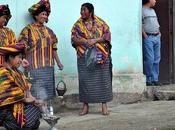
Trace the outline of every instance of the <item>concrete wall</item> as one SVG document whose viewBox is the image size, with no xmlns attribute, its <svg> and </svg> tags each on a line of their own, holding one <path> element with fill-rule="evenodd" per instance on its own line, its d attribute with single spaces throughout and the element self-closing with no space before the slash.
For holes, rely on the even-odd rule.
<svg viewBox="0 0 175 130">
<path fill-rule="evenodd" d="M 112 49 L 113 69 L 114 77 L 113 88 L 114 92 L 124 92 L 131 93 L 136 92 L 140 93 L 143 92 L 144 86 L 144 78 L 142 74 L 142 57 L 141 34 L 141 0 L 136 0 L 132 1 L 128 0 L 116 1 L 118 0 L 88 0 L 95 6 L 95 14 L 101 17 L 107 22 L 110 27 L 112 35 Z M 64 65 L 64 70 L 62 73 L 67 84 L 68 89 L 68 93 L 77 93 L 78 91 L 77 69 L 76 60 L 76 55 L 75 50 L 71 47 L 70 38 L 71 33 L 71 29 L 76 20 L 80 17 L 80 8 L 82 3 L 87 2 L 86 0 L 76 0 L 72 1 L 68 0 L 50 0 L 51 4 L 51 14 L 49 18 L 48 26 L 52 28 L 57 35 L 59 39 L 58 50 L 61 60 Z M 18 37 L 21 29 L 31 21 L 27 10 L 32 4 L 37 2 L 39 0 L 1 0 L 1 4 L 5 3 L 9 4 L 12 14 L 12 18 L 9 23 L 8 26 L 14 30 Z M 61 75 L 57 70 L 55 75 Z"/>
</svg>

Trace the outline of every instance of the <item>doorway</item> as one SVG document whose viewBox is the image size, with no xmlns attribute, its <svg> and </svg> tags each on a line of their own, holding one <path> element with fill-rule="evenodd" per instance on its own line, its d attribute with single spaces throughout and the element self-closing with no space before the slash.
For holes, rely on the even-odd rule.
<svg viewBox="0 0 175 130">
<path fill-rule="evenodd" d="M 173 34 L 175 30 L 173 30 L 173 25 L 175 29 L 175 24 L 173 24 L 173 20 L 175 21 L 174 17 L 173 16 L 173 3 L 175 6 L 175 0 L 157 0 L 155 8 L 156 13 L 157 13 L 159 24 L 160 22 L 160 30 L 162 35 L 161 36 L 161 55 L 160 70 L 159 81 L 164 84 L 168 84 L 175 83 L 175 73 L 174 68 L 175 63 L 174 62 L 175 55 L 173 41 L 175 41 L 175 37 L 173 40 Z M 175 8 L 174 11 L 175 13 Z"/>
</svg>

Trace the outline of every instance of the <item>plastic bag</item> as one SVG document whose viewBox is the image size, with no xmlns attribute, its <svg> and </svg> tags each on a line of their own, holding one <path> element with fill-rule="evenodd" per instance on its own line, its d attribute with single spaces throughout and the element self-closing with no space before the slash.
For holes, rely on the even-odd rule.
<svg viewBox="0 0 175 130">
<path fill-rule="evenodd" d="M 88 48 L 85 53 L 85 62 L 86 66 L 88 69 L 92 69 L 96 66 L 97 62 L 97 55 L 96 46 L 95 46 L 91 48 Z"/>
</svg>

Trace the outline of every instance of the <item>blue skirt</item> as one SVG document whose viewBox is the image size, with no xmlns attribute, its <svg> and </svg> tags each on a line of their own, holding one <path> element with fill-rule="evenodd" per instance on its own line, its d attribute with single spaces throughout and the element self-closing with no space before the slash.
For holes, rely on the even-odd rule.
<svg viewBox="0 0 175 130">
<path fill-rule="evenodd" d="M 105 64 L 101 65 L 96 65 L 92 70 L 87 68 L 85 64 L 85 58 L 84 56 L 78 58 L 78 66 L 79 84 L 79 98 L 80 102 L 91 103 L 97 103 L 108 102 L 112 100 L 113 99 L 112 88 L 112 63 L 110 57 Z"/>
<path fill-rule="evenodd" d="M 32 85 L 31 91 L 32 95 L 38 99 L 44 100 L 48 100 L 52 99 L 56 96 L 55 87 L 54 71 L 54 67 L 45 67 L 37 69 L 33 69 L 30 71 L 30 75 L 32 79 L 31 81 Z"/>
</svg>

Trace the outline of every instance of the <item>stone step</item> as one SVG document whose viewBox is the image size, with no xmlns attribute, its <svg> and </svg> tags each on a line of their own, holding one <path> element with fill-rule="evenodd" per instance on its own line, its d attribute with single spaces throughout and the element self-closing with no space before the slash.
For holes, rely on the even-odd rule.
<svg viewBox="0 0 175 130">
<path fill-rule="evenodd" d="M 175 91 L 173 90 L 157 90 L 157 92 L 156 90 L 154 94 L 155 96 L 158 100 L 175 100 Z"/>
<path fill-rule="evenodd" d="M 146 98 L 152 100 L 175 100 L 175 85 L 166 85 L 162 86 L 147 86 L 146 90 L 145 95 Z"/>
<path fill-rule="evenodd" d="M 156 92 L 165 93 L 175 93 L 175 91 L 173 90 L 159 90 Z"/>
</svg>

